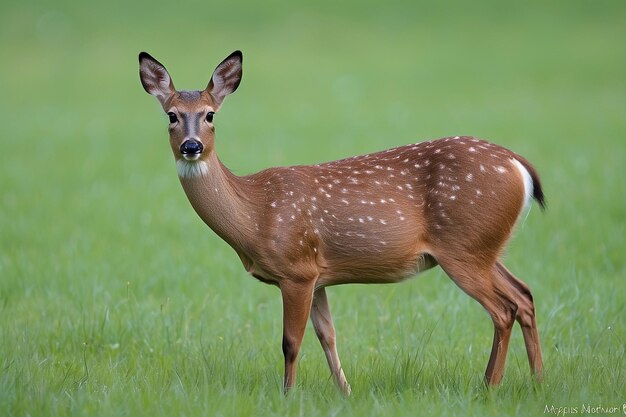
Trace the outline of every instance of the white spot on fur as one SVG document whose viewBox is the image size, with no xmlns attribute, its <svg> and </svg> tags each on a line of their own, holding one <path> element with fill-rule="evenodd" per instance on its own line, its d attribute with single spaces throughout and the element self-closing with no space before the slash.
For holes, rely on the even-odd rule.
<svg viewBox="0 0 626 417">
<path fill-rule="evenodd" d="M 468 182 L 471 182 L 473 179 L 473 174 L 469 173 L 468 173 L 465 178 L 466 178 L 467 183 Z"/>
</svg>

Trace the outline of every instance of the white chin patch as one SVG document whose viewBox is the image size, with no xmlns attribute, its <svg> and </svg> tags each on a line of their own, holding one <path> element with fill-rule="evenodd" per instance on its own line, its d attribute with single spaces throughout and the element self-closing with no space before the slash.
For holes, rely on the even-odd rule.
<svg viewBox="0 0 626 417">
<path fill-rule="evenodd" d="M 201 177 L 208 174 L 209 169 L 208 164 L 204 161 L 200 160 L 196 160 L 178 159 L 176 163 L 178 175 L 181 179 Z"/>
</svg>

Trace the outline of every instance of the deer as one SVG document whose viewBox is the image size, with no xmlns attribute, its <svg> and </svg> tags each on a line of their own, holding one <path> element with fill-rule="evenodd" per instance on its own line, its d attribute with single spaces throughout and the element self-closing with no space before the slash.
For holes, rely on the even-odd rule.
<svg viewBox="0 0 626 417">
<path fill-rule="evenodd" d="M 193 209 L 209 228 L 235 250 L 247 272 L 260 281 L 278 287 L 282 297 L 282 350 L 284 357 L 283 389 L 286 394 L 295 384 L 297 361 L 309 317 L 322 347 L 335 385 L 346 395 L 352 393 L 337 351 L 335 328 L 325 288 L 341 284 L 397 283 L 438 265 L 467 294 L 481 304 L 492 320 L 494 331 L 493 342 L 484 378 L 486 386 L 498 385 L 502 378 L 513 324 L 517 321 L 521 328 L 531 372 L 537 382 L 541 380 L 543 366 L 532 293 L 528 286 L 507 269 L 501 259 L 504 248 L 520 218 L 528 211 L 533 199 L 545 210 L 545 199 L 538 173 L 528 160 L 508 149 L 472 136 L 457 136 L 427 141 L 325 163 L 270 168 L 250 175 L 236 176 L 221 162 L 216 152 L 214 119 L 227 96 L 236 91 L 242 78 L 243 54 L 235 50 L 216 67 L 206 88 L 198 91 L 177 91 L 165 66 L 146 52 L 139 53 L 140 79 L 145 92 L 156 97 L 169 119 L 169 140 L 181 185 Z"/>
</svg>

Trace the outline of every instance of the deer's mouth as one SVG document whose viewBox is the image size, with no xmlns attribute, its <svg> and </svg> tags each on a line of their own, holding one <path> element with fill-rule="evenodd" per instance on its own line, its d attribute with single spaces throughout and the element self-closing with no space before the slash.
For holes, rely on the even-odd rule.
<svg viewBox="0 0 626 417">
<path fill-rule="evenodd" d="M 183 153 L 182 155 L 185 160 L 190 161 L 196 161 L 200 158 L 201 154 L 202 153 L 189 154 L 185 154 Z"/>
</svg>

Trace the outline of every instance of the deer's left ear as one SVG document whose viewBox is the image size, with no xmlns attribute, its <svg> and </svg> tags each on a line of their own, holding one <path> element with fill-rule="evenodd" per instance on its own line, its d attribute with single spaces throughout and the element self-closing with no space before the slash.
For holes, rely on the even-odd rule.
<svg viewBox="0 0 626 417">
<path fill-rule="evenodd" d="M 242 77 L 242 63 L 243 57 L 241 51 L 237 50 L 231 54 L 219 64 L 215 70 L 207 87 L 206 90 L 213 98 L 217 107 L 220 107 L 225 97 L 235 91 L 239 85 Z"/>
<path fill-rule="evenodd" d="M 146 52 L 139 53 L 140 75 L 141 82 L 146 92 L 156 97 L 162 104 L 176 91 L 170 75 L 164 66 Z"/>
</svg>

